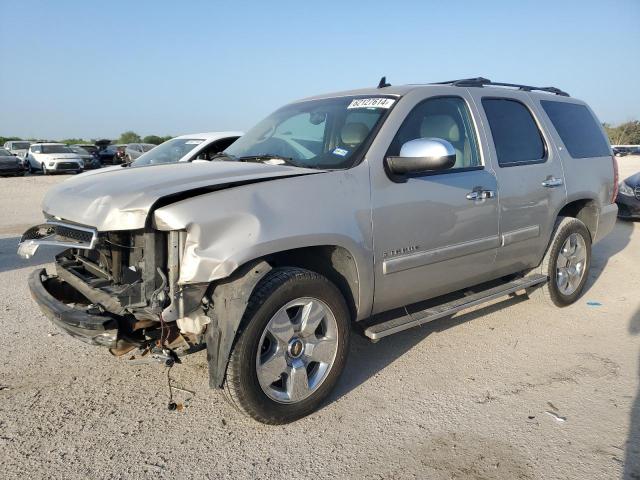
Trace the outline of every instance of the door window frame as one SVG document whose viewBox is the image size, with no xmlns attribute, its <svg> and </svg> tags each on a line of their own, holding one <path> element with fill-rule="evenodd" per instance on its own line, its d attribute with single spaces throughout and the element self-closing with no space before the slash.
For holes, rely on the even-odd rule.
<svg viewBox="0 0 640 480">
<path fill-rule="evenodd" d="M 535 113 L 526 103 L 519 99 L 513 97 L 492 95 L 493 96 L 482 96 L 480 99 L 480 107 L 482 110 L 487 122 L 487 132 L 491 139 L 498 168 L 508 168 L 512 167 L 536 164 L 542 164 L 547 162 L 549 158 L 549 141 L 546 136 L 542 127 L 542 125 Z M 499 159 L 495 141 L 488 116 L 483 103 L 484 99 L 493 100 L 504 100 L 516 102 L 523 106 L 529 113 L 534 122 L 543 145 L 544 154 L 541 159 L 512 162 L 502 165 Z"/>
<path fill-rule="evenodd" d="M 390 143 L 385 153 L 384 158 L 391 156 L 391 147 L 398 134 L 412 114 L 425 103 L 432 100 L 447 98 L 459 99 L 464 103 L 471 122 L 471 126 L 473 130 L 478 157 L 480 164 L 475 166 L 452 168 L 441 170 L 436 170 L 404 175 L 407 178 L 415 178 L 438 175 L 459 173 L 473 171 L 484 170 L 486 166 L 485 159 L 482 150 L 480 139 L 480 132 L 478 126 L 478 122 L 475 117 L 469 101 L 461 95 L 450 95 L 444 94 L 427 97 L 421 100 L 412 107 L 394 134 Z"/>
</svg>

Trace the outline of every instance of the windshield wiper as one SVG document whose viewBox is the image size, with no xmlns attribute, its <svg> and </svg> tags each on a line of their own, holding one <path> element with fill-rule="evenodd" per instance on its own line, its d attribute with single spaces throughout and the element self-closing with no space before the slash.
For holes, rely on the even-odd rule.
<svg viewBox="0 0 640 480">
<path fill-rule="evenodd" d="M 282 161 L 283 164 L 289 165 L 301 168 L 311 168 L 306 165 L 301 164 L 292 158 L 278 155 L 264 154 L 266 155 L 257 155 L 240 157 L 236 160 L 246 162 L 266 162 L 270 160 L 278 161 Z"/>
</svg>

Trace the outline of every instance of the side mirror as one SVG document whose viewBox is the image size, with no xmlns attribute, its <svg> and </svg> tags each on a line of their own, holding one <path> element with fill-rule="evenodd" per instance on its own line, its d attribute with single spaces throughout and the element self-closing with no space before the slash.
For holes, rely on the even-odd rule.
<svg viewBox="0 0 640 480">
<path fill-rule="evenodd" d="M 391 156 L 386 158 L 386 165 L 390 174 L 397 176 L 404 176 L 448 169 L 453 167 L 456 161 L 456 152 L 453 146 L 448 141 L 438 138 L 419 138 L 405 143 L 401 148 L 400 156 Z"/>
</svg>

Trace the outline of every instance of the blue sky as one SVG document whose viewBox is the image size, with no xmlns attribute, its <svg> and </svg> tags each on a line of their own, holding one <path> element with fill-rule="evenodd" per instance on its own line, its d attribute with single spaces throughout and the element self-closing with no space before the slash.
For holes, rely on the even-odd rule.
<svg viewBox="0 0 640 480">
<path fill-rule="evenodd" d="M 47 138 L 86 137 L 115 137 L 125 130 L 162 135 L 205 131 L 247 129 L 275 108 L 291 100 L 318 93 L 375 85 L 383 74 L 393 84 L 429 82 L 481 75 L 499 81 L 557 86 L 590 103 L 602 121 L 616 123 L 640 117 L 640 0 L 522 1 L 366 1 L 278 2 L 147 1 L 0 0 L 0 106 L 0 134 Z"/>
</svg>

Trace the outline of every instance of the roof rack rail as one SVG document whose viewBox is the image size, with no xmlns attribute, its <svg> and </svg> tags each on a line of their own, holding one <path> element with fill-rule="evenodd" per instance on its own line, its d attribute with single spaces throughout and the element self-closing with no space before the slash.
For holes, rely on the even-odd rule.
<svg viewBox="0 0 640 480">
<path fill-rule="evenodd" d="M 434 85 L 448 85 L 464 87 L 472 87 L 495 86 L 516 88 L 522 91 L 543 91 L 545 92 L 563 96 L 570 96 L 569 94 L 555 87 L 537 87 L 526 85 L 498 82 L 492 82 L 491 80 L 481 77 L 474 78 L 471 78 L 431 83 Z"/>
</svg>

